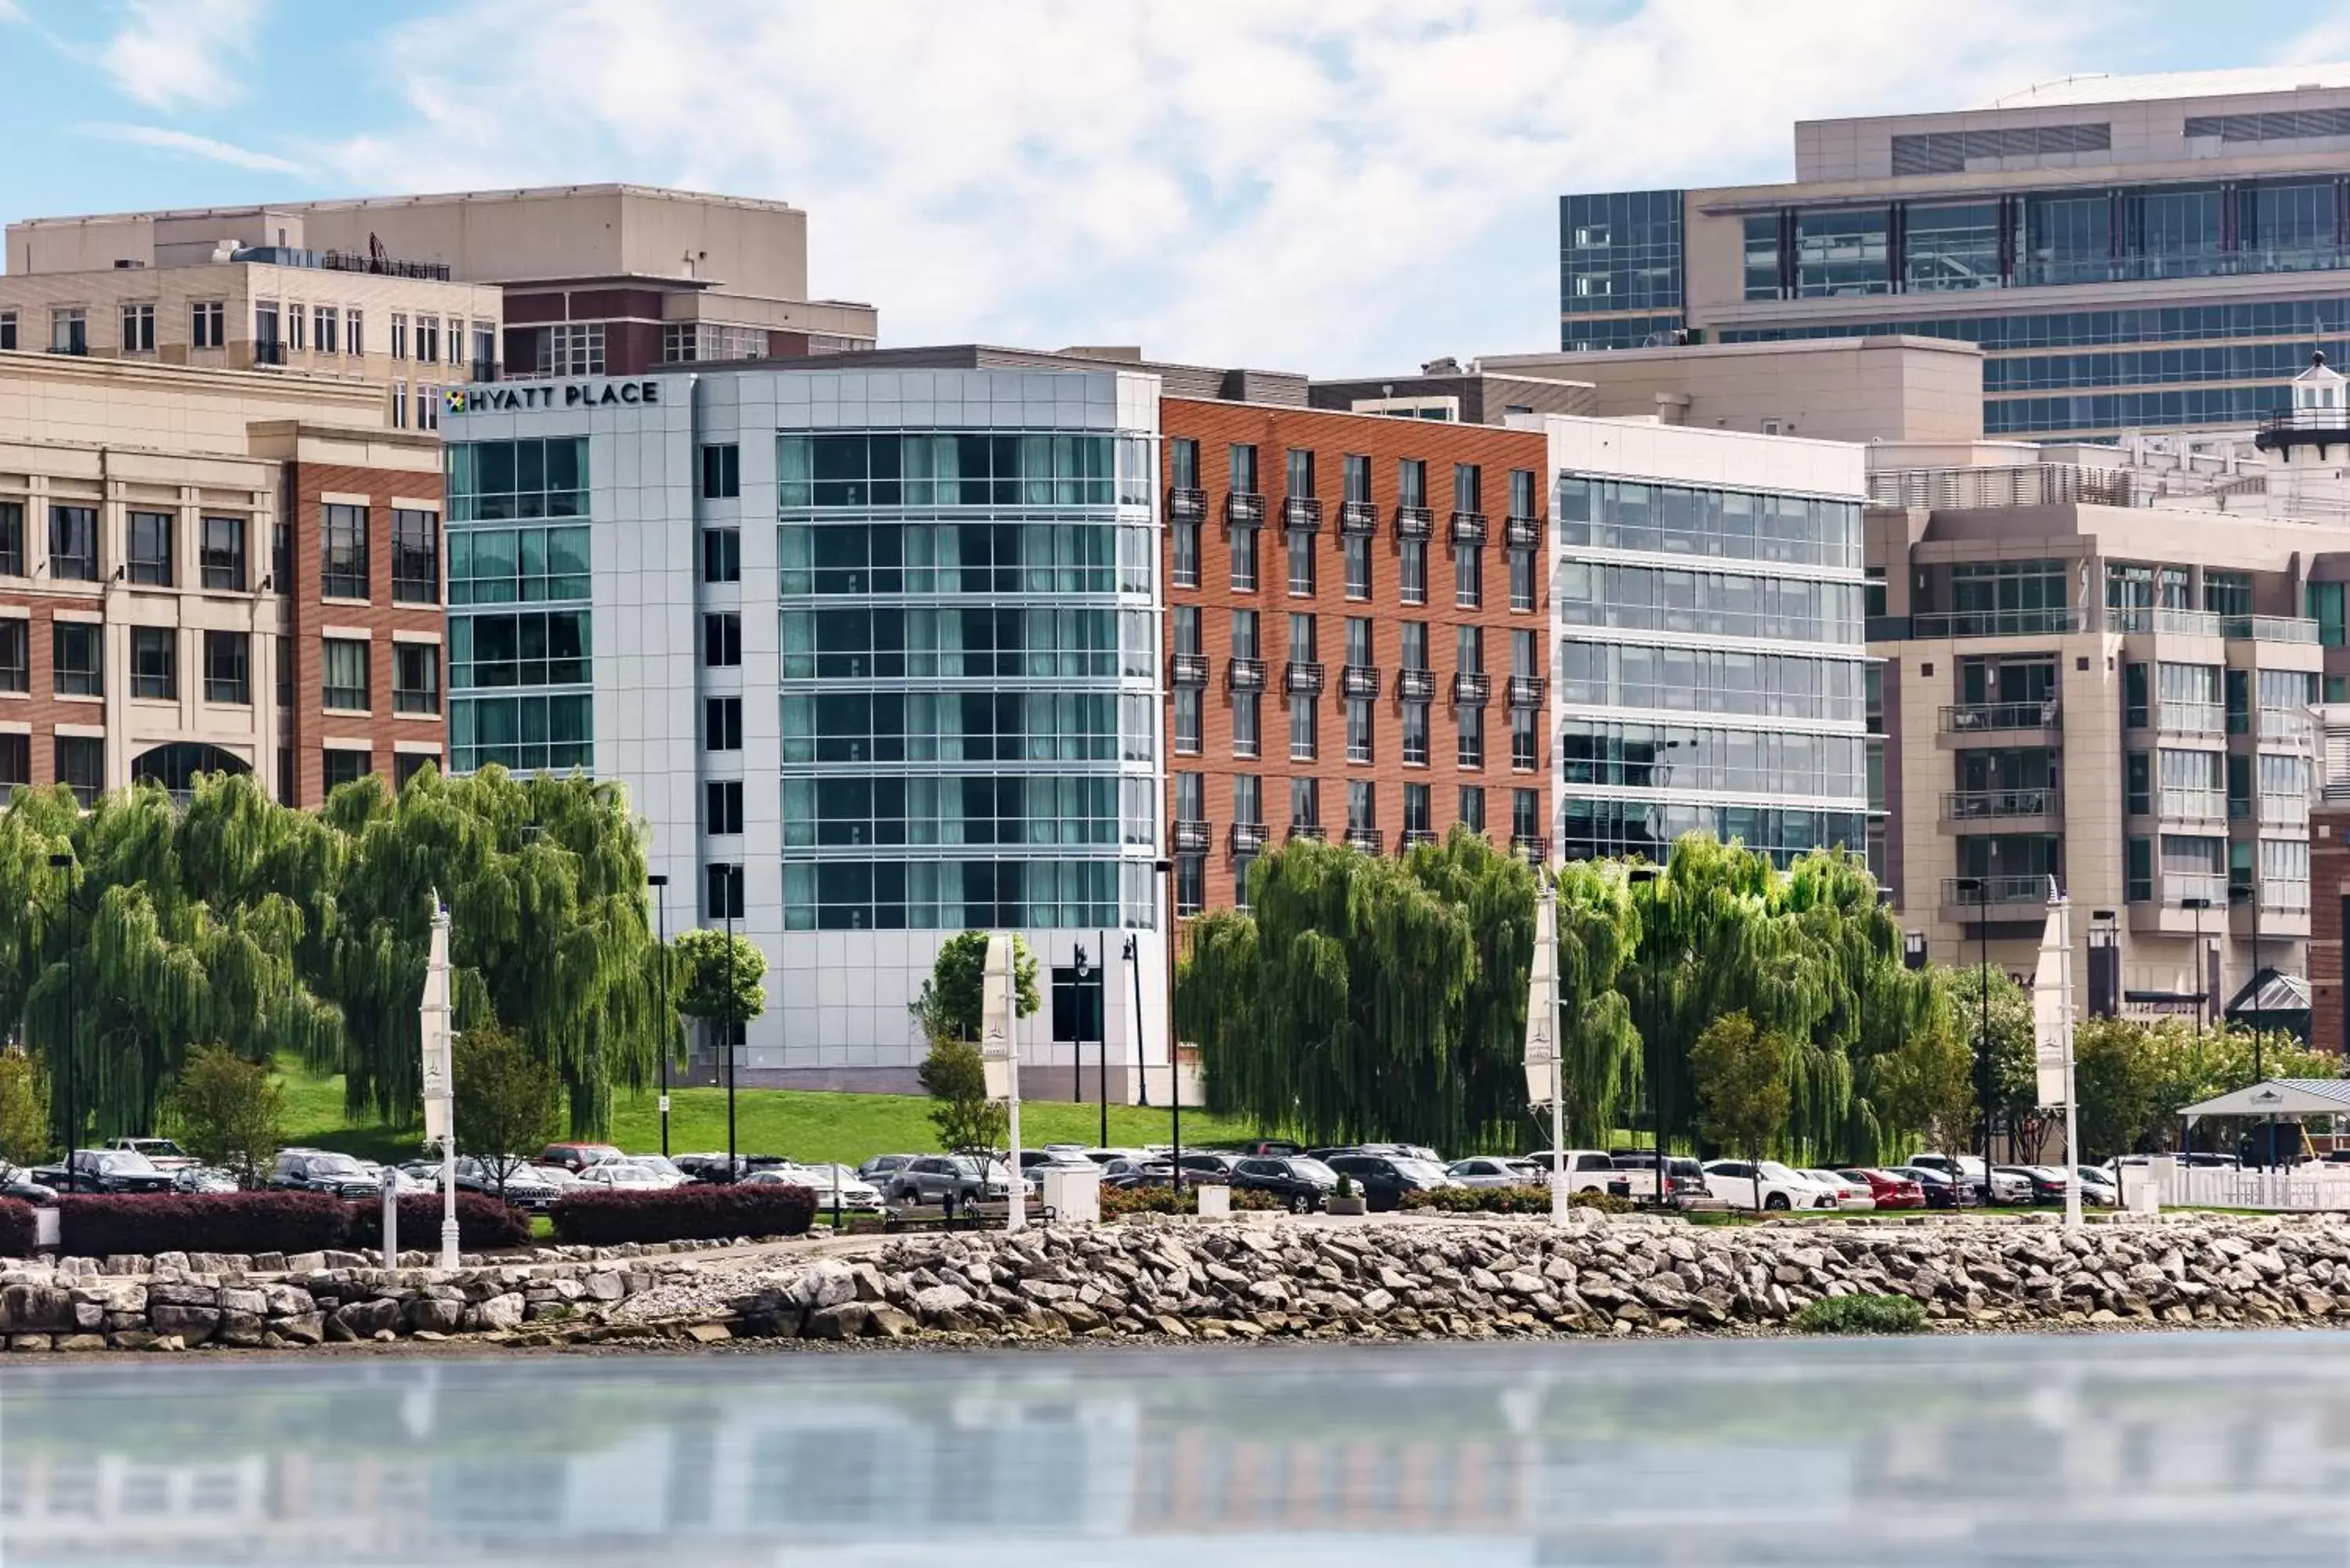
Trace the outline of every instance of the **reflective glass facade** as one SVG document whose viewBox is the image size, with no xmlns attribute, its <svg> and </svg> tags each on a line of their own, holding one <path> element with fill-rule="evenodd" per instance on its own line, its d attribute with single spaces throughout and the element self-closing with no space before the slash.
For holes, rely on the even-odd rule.
<svg viewBox="0 0 2350 1568">
<path fill-rule="evenodd" d="M 448 619 L 451 769 L 459 774 L 494 764 L 523 773 L 594 767 L 589 525 L 585 521 L 537 526 L 490 525 L 517 519 L 588 517 L 589 445 L 584 437 L 450 443 L 443 452 L 451 592 Z M 519 604 L 572 607 L 483 610 L 479 607 Z"/>
<path fill-rule="evenodd" d="M 1682 325 L 1683 193 L 1678 190 L 1564 196 L 1561 207 L 1562 346 L 1567 351 L 1635 347 L 1667 340 Z"/>
</svg>

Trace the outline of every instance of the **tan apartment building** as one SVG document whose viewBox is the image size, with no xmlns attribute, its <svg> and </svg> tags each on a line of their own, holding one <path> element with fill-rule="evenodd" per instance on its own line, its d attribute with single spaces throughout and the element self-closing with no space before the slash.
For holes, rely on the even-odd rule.
<svg viewBox="0 0 2350 1568">
<path fill-rule="evenodd" d="M 272 253 L 307 267 L 461 285 L 473 292 L 456 306 L 465 329 L 451 339 L 446 308 L 434 315 L 435 344 L 457 374 L 427 378 L 437 383 L 506 377 L 632 375 L 662 364 L 795 357 L 874 346 L 877 318 L 870 305 L 807 298 L 806 213 L 784 202 L 618 183 L 29 220 L 8 227 L 8 273 L 85 275 L 116 267 L 161 269 L 210 265 L 221 254 Z M 312 352 L 288 325 L 281 333 L 294 365 Z M 429 306 L 410 304 L 411 349 L 417 321 Z M 383 317 L 370 311 L 369 330 L 383 332 Z"/>
<path fill-rule="evenodd" d="M 440 451 L 435 437 L 390 428 L 381 389 L 369 384 L 79 356 L 0 352 L 0 785 L 68 784 L 85 798 L 140 779 L 183 791 L 203 772 L 254 773 L 276 799 L 315 805 L 332 784 L 376 771 L 395 782 L 443 755 Z"/>
</svg>

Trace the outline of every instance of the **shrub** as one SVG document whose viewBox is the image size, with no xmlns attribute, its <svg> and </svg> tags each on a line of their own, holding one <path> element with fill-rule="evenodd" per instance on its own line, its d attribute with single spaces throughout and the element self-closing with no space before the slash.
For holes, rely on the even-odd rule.
<svg viewBox="0 0 2350 1568">
<path fill-rule="evenodd" d="M 350 1206 L 328 1193 L 266 1191 L 179 1196 L 72 1195 L 59 1197 L 61 1251 L 68 1255 L 151 1254 L 171 1251 L 240 1253 L 310 1251 L 342 1246 L 350 1225 Z"/>
<path fill-rule="evenodd" d="M 36 1220 L 33 1206 L 19 1199 L 0 1198 L 0 1257 L 21 1259 L 32 1257 L 36 1250 Z"/>
<path fill-rule="evenodd" d="M 813 1221 L 817 1198 L 809 1188 L 766 1183 L 723 1186 L 694 1186 L 649 1192 L 620 1190 L 568 1193 L 551 1206 L 550 1214 L 557 1241 L 565 1244 L 604 1245 L 637 1242 L 805 1234 Z"/>
<path fill-rule="evenodd" d="M 1100 1196 L 1101 1215 L 1105 1220 L 1139 1213 L 1168 1214 L 1191 1214 L 1196 1212 L 1195 1189 L 1188 1189 L 1180 1196 L 1173 1189 L 1165 1187 L 1103 1188 Z M 1231 1207 L 1235 1210 L 1278 1210 L 1285 1206 L 1271 1194 L 1251 1189 L 1233 1188 L 1231 1193 Z"/>
<path fill-rule="evenodd" d="M 529 1218 L 521 1210 L 489 1195 L 460 1191 L 456 1204 L 461 1249 L 471 1252 L 526 1246 L 530 1240 Z M 433 1251 L 439 1247 L 442 1210 L 439 1194 L 411 1194 L 399 1199 L 398 1238 L 402 1251 Z M 349 1246 L 373 1250 L 381 1247 L 381 1202 L 378 1199 L 354 1202 L 348 1234 Z"/>
<path fill-rule="evenodd" d="M 1912 1334 L 1923 1328 L 1927 1315 L 1923 1304 L 1908 1296 L 1863 1293 L 1835 1297 L 1824 1297 L 1808 1303 L 1794 1317 L 1793 1325 L 1803 1332 L 1823 1334 Z"/>
<path fill-rule="evenodd" d="M 1551 1196 L 1547 1187 L 1522 1186 L 1496 1188 L 1445 1188 L 1404 1193 L 1399 1203 L 1402 1210 L 1457 1213 L 1544 1214 L 1550 1211 Z M 1630 1212 L 1636 1206 L 1631 1199 L 1601 1191 L 1579 1190 L 1569 1194 L 1570 1208 L 1591 1208 L 1607 1213 Z"/>
</svg>

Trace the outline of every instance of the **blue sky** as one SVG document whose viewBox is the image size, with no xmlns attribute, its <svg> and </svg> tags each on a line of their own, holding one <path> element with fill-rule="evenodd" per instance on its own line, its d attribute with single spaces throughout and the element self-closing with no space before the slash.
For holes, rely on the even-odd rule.
<svg viewBox="0 0 2350 1568">
<path fill-rule="evenodd" d="M 1134 343 L 1169 358 L 1351 373 L 1386 370 L 1436 356 L 1537 350 L 1556 343 L 1555 198 L 1559 192 L 1784 178 L 1794 119 L 1971 106 L 2033 82 L 2083 72 L 2145 72 L 2350 58 L 2350 2 L 1945 0 L 1 0 L 0 216 L 621 179 L 784 199 L 809 210 L 813 292 L 879 305 L 885 342 Z"/>
</svg>

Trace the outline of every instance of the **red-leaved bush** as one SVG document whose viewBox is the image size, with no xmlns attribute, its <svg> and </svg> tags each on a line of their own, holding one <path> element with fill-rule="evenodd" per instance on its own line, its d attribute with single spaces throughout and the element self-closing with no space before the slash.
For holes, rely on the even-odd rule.
<svg viewBox="0 0 2350 1568">
<path fill-rule="evenodd" d="M 36 1222 L 34 1206 L 18 1199 L 0 1198 L 0 1257 L 21 1259 L 30 1258 L 36 1250 Z"/>
<path fill-rule="evenodd" d="M 567 1244 L 588 1245 L 802 1234 L 810 1229 L 816 1205 L 816 1194 L 808 1188 L 765 1183 L 729 1185 L 697 1185 L 656 1191 L 604 1190 L 570 1192 L 556 1200 L 549 1210 L 558 1241 Z"/>
<path fill-rule="evenodd" d="M 527 1246 L 530 1240 L 529 1220 L 521 1210 L 489 1195 L 460 1191 L 456 1201 L 460 1248 L 468 1252 Z M 439 1247 L 443 1207 L 439 1194 L 411 1194 L 398 1199 L 398 1242 L 402 1251 L 434 1251 Z M 372 1250 L 381 1247 L 381 1201 L 359 1200 L 353 1204 L 346 1243 L 354 1248 Z"/>
<path fill-rule="evenodd" d="M 296 1191 L 267 1191 L 192 1195 L 66 1195 L 60 1197 L 60 1250 L 65 1255 L 99 1257 L 114 1254 L 151 1254 L 170 1251 L 243 1254 L 317 1251 L 343 1246 L 350 1223 L 350 1205 L 330 1194 Z"/>
</svg>

